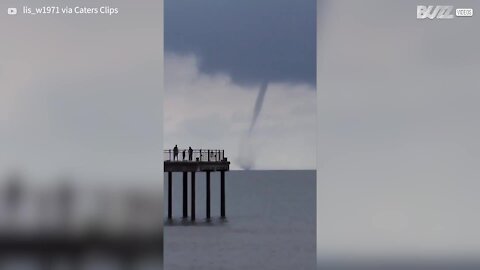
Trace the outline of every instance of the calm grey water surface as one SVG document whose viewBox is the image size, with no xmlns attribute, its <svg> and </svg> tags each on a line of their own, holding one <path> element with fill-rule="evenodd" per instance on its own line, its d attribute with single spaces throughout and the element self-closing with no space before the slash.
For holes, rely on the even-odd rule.
<svg viewBox="0 0 480 270">
<path fill-rule="evenodd" d="M 231 171 L 226 173 L 226 204 L 227 220 L 219 219 L 220 211 L 219 173 L 212 173 L 212 222 L 205 221 L 205 173 L 196 173 L 196 211 L 197 221 L 193 223 L 187 220 L 182 220 L 182 173 L 174 174 L 173 197 L 173 221 L 165 223 L 164 238 L 164 264 L 166 270 L 199 269 L 276 269 L 316 269 L 315 237 L 316 227 L 316 204 L 315 171 Z M 190 198 L 190 174 L 189 176 L 189 200 Z M 165 191 L 167 191 L 167 181 L 165 181 Z M 165 216 L 168 208 L 165 203 Z"/>
</svg>

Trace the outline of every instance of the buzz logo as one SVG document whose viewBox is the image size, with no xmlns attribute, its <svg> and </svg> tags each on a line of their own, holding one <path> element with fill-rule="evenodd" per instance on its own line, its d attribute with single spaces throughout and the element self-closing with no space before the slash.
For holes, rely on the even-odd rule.
<svg viewBox="0 0 480 270">
<path fill-rule="evenodd" d="M 450 19 L 454 18 L 453 11 L 453 6 L 440 6 L 442 5 L 432 6 L 433 5 L 428 6 L 418 5 L 417 8 L 417 19 Z"/>
</svg>

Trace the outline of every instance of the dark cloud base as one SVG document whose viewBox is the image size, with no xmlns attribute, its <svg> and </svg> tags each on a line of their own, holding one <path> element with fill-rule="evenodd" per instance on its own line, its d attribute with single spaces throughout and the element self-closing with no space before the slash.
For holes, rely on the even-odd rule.
<svg viewBox="0 0 480 270">
<path fill-rule="evenodd" d="M 219 0 L 165 0 L 165 48 L 168 52 L 179 53 L 194 53 L 199 59 L 199 69 L 206 74 L 225 73 L 230 75 L 235 83 L 246 85 L 259 84 L 266 81 L 272 82 L 303 83 L 315 85 L 316 67 L 316 0 L 237 0 L 233 1 Z"/>
</svg>

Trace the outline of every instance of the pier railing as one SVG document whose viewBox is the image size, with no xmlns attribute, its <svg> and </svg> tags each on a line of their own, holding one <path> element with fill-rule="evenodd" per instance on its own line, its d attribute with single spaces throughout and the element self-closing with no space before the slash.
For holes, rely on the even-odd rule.
<svg viewBox="0 0 480 270">
<path fill-rule="evenodd" d="M 176 156 L 173 149 L 164 150 L 164 161 L 179 162 L 218 162 L 225 161 L 224 150 L 212 149 L 193 149 L 190 155 L 189 149 L 178 149 L 178 153 Z"/>
</svg>

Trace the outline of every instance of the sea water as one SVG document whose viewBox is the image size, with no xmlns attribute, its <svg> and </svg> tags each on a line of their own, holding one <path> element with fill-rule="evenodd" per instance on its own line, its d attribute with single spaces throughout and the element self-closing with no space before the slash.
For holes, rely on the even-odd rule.
<svg viewBox="0 0 480 270">
<path fill-rule="evenodd" d="M 166 270 L 196 269 L 200 270 L 229 269 L 276 269 L 315 269 L 316 263 L 316 216 L 316 176 L 315 171 L 231 171 L 226 173 L 226 220 L 220 219 L 220 173 L 211 172 L 211 221 L 206 220 L 206 205 L 205 201 L 206 187 L 205 173 L 196 173 L 196 222 L 182 218 L 182 173 L 175 173 L 173 181 L 173 221 L 166 220 L 167 208 L 165 199 L 164 256 L 164 265 Z M 191 179 L 188 175 L 188 212 L 190 217 Z M 168 190 L 168 181 L 165 181 L 164 191 Z"/>
</svg>

